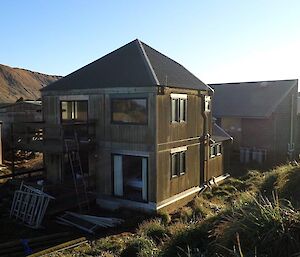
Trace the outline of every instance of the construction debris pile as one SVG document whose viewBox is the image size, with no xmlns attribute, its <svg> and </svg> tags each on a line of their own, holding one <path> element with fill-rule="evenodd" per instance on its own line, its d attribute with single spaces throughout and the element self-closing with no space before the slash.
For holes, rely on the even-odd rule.
<svg viewBox="0 0 300 257">
<path fill-rule="evenodd" d="M 33 228 L 39 228 L 41 224 L 47 209 L 50 200 L 55 198 L 47 194 L 41 190 L 35 188 L 24 184 L 22 182 L 19 189 L 15 191 L 13 201 L 10 212 L 10 218 L 14 217 L 18 220 L 22 221 L 25 224 Z"/>
<path fill-rule="evenodd" d="M 59 223 L 66 225 L 75 227 L 86 232 L 93 234 L 95 234 L 96 230 L 100 228 L 101 227 L 105 228 L 110 227 L 114 227 L 123 222 L 123 220 L 121 219 L 104 217 L 100 217 L 89 215 L 80 214 L 66 211 L 65 214 L 60 217 L 57 217 Z"/>
</svg>

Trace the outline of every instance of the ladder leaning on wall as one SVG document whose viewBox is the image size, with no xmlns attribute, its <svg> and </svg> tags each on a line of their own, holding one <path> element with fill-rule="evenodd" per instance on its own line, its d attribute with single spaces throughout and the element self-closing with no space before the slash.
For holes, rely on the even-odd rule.
<svg viewBox="0 0 300 257">
<path fill-rule="evenodd" d="M 77 197 L 78 205 L 80 212 L 83 212 L 85 206 L 89 211 L 89 200 L 87 190 L 87 186 L 85 181 L 84 174 L 82 168 L 79 151 L 80 150 L 78 138 L 76 131 L 74 134 L 74 138 L 72 139 L 64 139 L 65 147 L 68 157 L 72 173 L 73 180 L 76 193 Z"/>
</svg>

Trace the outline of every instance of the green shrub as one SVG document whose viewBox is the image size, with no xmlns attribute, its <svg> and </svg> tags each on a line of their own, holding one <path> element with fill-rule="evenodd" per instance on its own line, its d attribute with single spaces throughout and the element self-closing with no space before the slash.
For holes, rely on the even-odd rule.
<svg viewBox="0 0 300 257">
<path fill-rule="evenodd" d="M 153 241 L 147 238 L 143 237 L 136 237 L 129 241 L 126 245 L 125 249 L 121 252 L 120 257 L 152 257 L 157 255 L 158 250 L 156 246 Z"/>
</svg>

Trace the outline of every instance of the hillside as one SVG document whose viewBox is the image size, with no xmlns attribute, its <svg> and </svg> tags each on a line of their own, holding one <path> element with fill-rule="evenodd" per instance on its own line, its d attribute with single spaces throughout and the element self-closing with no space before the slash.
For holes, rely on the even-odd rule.
<svg viewBox="0 0 300 257">
<path fill-rule="evenodd" d="M 151 257 L 155 256 L 164 257 L 237 257 L 256 256 L 267 257 L 300 256 L 300 213 L 299 209 L 300 203 L 299 185 L 300 179 L 300 166 L 284 165 L 267 171 L 251 170 L 244 176 L 240 178 L 230 178 L 223 184 L 206 191 L 199 195 L 189 204 L 171 215 L 164 213 L 151 219 L 145 218 L 134 231 L 109 236 L 84 243 L 74 248 L 50 254 L 51 257 L 67 256 L 136 257 Z M 131 214 L 131 222 L 138 217 Z"/>
<path fill-rule="evenodd" d="M 40 96 L 39 90 L 44 86 L 60 78 L 60 76 L 42 74 L 42 73 L 35 72 L 28 70 L 18 68 L 14 68 L 0 64 L 0 103 L 14 102 L 21 97 L 32 100 L 38 99 Z"/>
</svg>

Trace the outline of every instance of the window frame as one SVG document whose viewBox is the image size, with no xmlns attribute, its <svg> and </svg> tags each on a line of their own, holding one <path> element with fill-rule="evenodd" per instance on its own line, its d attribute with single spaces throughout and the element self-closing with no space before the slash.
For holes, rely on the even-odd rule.
<svg viewBox="0 0 300 257">
<path fill-rule="evenodd" d="M 175 94 L 171 93 L 170 96 L 170 105 L 171 103 L 170 110 L 170 119 L 172 124 L 182 123 L 186 123 L 187 121 L 187 103 L 188 99 L 187 94 Z"/>
<path fill-rule="evenodd" d="M 87 123 L 89 119 L 89 104 L 88 100 L 60 100 L 60 123 L 62 124 L 66 124 L 70 123 L 79 122 Z M 86 116 L 86 120 L 80 120 L 76 118 L 67 119 L 63 119 L 63 102 L 70 103 L 72 103 L 72 116 L 75 115 L 75 109 L 78 110 L 78 107 L 76 108 L 75 102 L 82 102 L 86 103 L 86 111 L 87 115 Z M 74 114 L 73 112 L 74 110 Z"/>
<path fill-rule="evenodd" d="M 222 143 L 214 143 L 210 145 L 210 157 L 211 159 L 217 157 L 217 156 L 221 156 L 222 154 L 223 149 L 222 148 Z"/>
<path fill-rule="evenodd" d="M 171 150 L 170 155 L 170 167 L 171 179 L 174 178 L 182 176 L 187 172 L 187 164 L 186 160 L 187 160 L 186 156 L 187 152 L 187 147 L 178 147 L 180 148 L 175 148 Z"/>
<path fill-rule="evenodd" d="M 148 125 L 149 123 L 149 110 L 148 97 L 111 97 L 110 100 L 110 122 L 111 124 L 120 125 Z M 146 121 L 145 123 L 131 122 L 127 122 L 117 121 L 113 120 L 113 101 L 116 100 L 146 100 L 146 115 L 147 113 Z"/>
<path fill-rule="evenodd" d="M 204 99 L 204 112 L 208 113 L 211 112 L 211 96 L 205 96 Z"/>
</svg>

